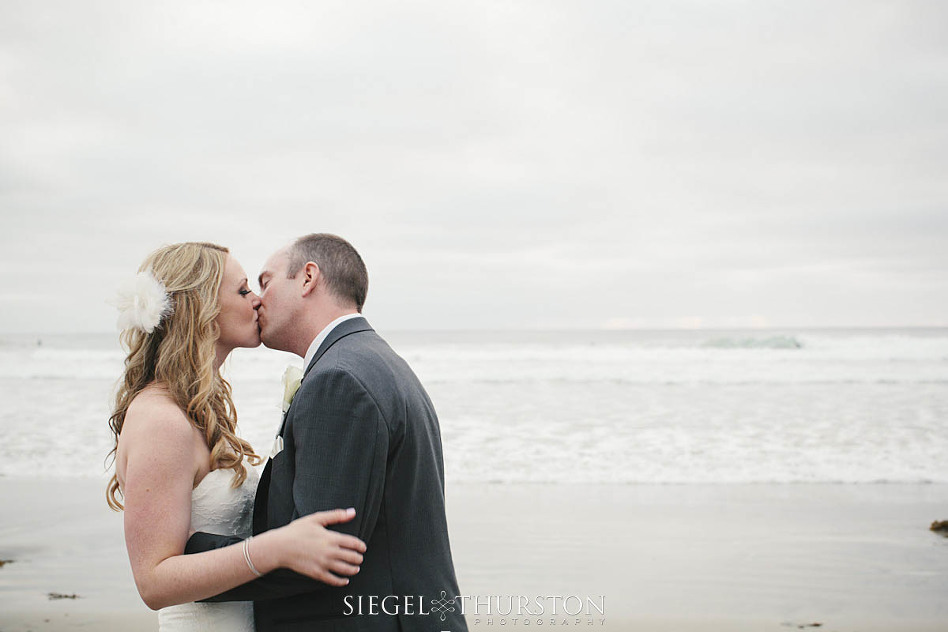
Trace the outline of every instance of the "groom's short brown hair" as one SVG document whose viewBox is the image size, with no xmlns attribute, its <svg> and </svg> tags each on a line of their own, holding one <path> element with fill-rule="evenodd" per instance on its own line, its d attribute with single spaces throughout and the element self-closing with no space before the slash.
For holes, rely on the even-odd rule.
<svg viewBox="0 0 948 632">
<path fill-rule="evenodd" d="M 298 238 L 288 250 L 287 278 L 294 278 L 307 262 L 311 261 L 318 265 L 321 273 L 325 278 L 329 291 L 339 299 L 353 304 L 360 314 L 366 299 L 368 286 L 368 276 L 366 267 L 360 255 L 348 241 L 336 235 L 324 233 L 315 233 Z"/>
</svg>

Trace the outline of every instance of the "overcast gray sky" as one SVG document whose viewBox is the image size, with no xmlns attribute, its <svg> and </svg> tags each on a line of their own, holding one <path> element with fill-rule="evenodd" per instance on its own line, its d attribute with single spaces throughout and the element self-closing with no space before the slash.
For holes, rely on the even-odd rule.
<svg viewBox="0 0 948 632">
<path fill-rule="evenodd" d="M 6 0 L 0 4 L 0 300 L 0 332 L 110 331 L 115 311 L 105 302 L 151 249 L 168 242 L 199 239 L 226 244 L 254 278 L 268 253 L 300 233 L 329 231 L 350 238 L 368 262 L 371 282 L 366 315 L 379 328 L 543 328 L 948 325 L 948 4 L 937 2 L 506 1 L 502 2 L 179 2 Z"/>
</svg>

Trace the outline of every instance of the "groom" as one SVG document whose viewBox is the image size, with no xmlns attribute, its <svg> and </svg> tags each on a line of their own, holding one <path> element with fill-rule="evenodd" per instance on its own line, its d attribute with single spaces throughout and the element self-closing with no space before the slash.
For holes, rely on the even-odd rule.
<svg viewBox="0 0 948 632">
<path fill-rule="evenodd" d="M 304 356 L 304 378 L 284 418 L 275 449 L 261 476 L 254 508 L 254 534 L 283 526 L 299 516 L 336 508 L 355 507 L 355 519 L 331 528 L 359 537 L 368 545 L 360 570 L 345 587 L 331 587 L 283 568 L 209 600 L 214 601 L 253 600 L 257 631 L 395 632 L 399 630 L 467 632 L 459 604 L 442 606 L 459 594 L 449 544 L 445 512 L 443 464 L 439 424 L 432 403 L 412 370 L 367 323 L 360 313 L 367 294 L 368 275 L 361 257 L 346 240 L 330 234 L 311 234 L 272 254 L 260 275 L 261 293 L 258 320 L 264 345 Z M 186 552 L 194 553 L 234 543 L 236 538 L 198 532 L 189 539 Z"/>
</svg>

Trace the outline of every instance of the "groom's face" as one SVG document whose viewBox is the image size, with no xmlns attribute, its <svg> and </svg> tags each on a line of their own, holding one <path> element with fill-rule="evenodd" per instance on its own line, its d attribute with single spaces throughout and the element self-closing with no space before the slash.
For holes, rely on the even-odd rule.
<svg viewBox="0 0 948 632">
<path fill-rule="evenodd" d="M 267 347 L 287 351 L 292 350 L 292 327 L 302 306 L 302 298 L 299 286 L 301 280 L 287 278 L 289 258 L 285 249 L 275 252 L 267 261 L 259 277 L 261 291 L 258 312 L 258 320 L 261 340 Z"/>
</svg>

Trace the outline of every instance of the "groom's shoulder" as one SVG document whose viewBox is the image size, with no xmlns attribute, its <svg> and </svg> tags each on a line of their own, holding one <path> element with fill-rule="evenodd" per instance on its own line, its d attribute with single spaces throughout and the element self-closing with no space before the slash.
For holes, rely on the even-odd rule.
<svg viewBox="0 0 948 632">
<path fill-rule="evenodd" d="M 367 385 L 370 385 L 395 379 L 410 370 L 405 362 L 392 348 L 387 342 L 372 329 L 368 329 L 350 334 L 336 342 L 313 366 L 313 371 L 324 375 L 343 371 Z"/>
<path fill-rule="evenodd" d="M 381 360 L 386 356 L 395 353 L 383 338 L 370 327 L 347 334 L 339 339 L 328 349 L 324 355 L 327 359 L 332 359 L 338 363 L 357 366 Z"/>
</svg>

